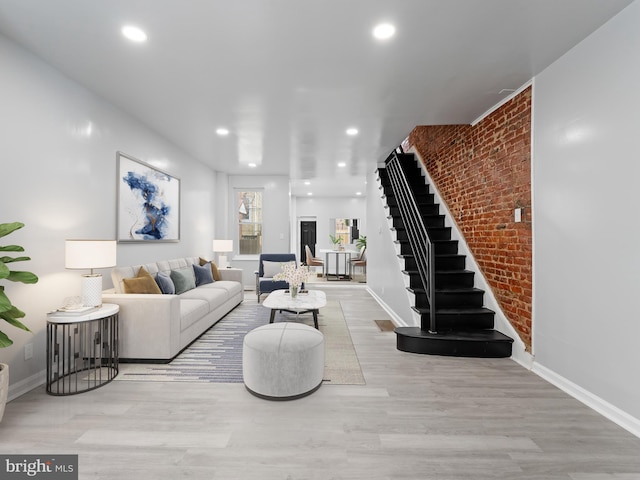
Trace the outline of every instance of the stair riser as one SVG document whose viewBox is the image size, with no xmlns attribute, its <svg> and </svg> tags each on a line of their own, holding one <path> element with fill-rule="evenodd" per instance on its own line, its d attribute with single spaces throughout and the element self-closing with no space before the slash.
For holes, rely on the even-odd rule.
<svg viewBox="0 0 640 480">
<path fill-rule="evenodd" d="M 428 225 L 427 230 L 429 237 L 432 241 L 441 240 L 451 240 L 451 227 L 429 227 Z"/>
<path fill-rule="evenodd" d="M 436 270 L 461 270 L 465 269 L 466 263 L 466 258 L 463 254 L 458 256 L 436 256 L 435 260 L 436 264 Z"/>
<path fill-rule="evenodd" d="M 435 279 L 436 289 L 468 288 L 473 287 L 474 281 L 474 272 L 465 272 L 443 273 L 436 271 L 436 277 Z M 410 288 L 422 288 L 422 281 L 417 273 L 409 273 L 410 282 Z"/>
<path fill-rule="evenodd" d="M 436 256 L 435 259 L 436 271 L 441 270 L 464 270 L 466 261 L 465 256 L 458 256 L 450 257 Z M 412 256 L 403 257 L 404 262 L 404 266 L 403 270 L 417 270 L 417 264 L 415 258 Z"/>
<path fill-rule="evenodd" d="M 462 292 L 440 292 L 436 291 L 436 302 L 437 308 L 453 308 L 480 307 L 484 305 L 484 291 Z M 415 306 L 419 308 L 426 308 L 430 306 L 425 293 L 415 293 Z"/>
<path fill-rule="evenodd" d="M 427 227 L 427 232 L 431 241 L 444 240 L 451 240 L 451 227 Z M 409 235 L 405 229 L 401 228 L 402 229 L 396 229 L 396 238 L 401 241 L 409 241 Z"/>
<path fill-rule="evenodd" d="M 462 314 L 441 314 L 436 312 L 436 327 L 438 330 L 473 329 L 490 329 L 494 327 L 494 313 Z M 421 328 L 428 330 L 430 326 L 430 317 L 428 313 L 420 315 L 421 324 Z"/>
<path fill-rule="evenodd" d="M 434 229 L 451 228 L 449 227 L 445 227 L 445 220 L 444 216 L 436 215 L 426 215 L 422 217 L 423 223 L 427 229 Z M 404 228 L 404 223 L 400 217 L 392 217 L 393 223 L 394 228 Z"/>
<path fill-rule="evenodd" d="M 419 339 L 397 335 L 397 349 L 401 351 L 420 354 L 424 354 L 463 357 L 490 358 L 505 358 L 511 356 L 512 348 L 512 344 L 507 342 L 469 342 L 423 339 Z"/>
<path fill-rule="evenodd" d="M 452 254 L 456 254 L 457 252 L 458 243 L 455 239 L 450 241 L 438 242 L 434 242 L 434 247 L 435 255 Z M 410 246 L 408 242 L 400 242 L 400 253 L 404 255 L 412 255 L 413 253 Z"/>
</svg>

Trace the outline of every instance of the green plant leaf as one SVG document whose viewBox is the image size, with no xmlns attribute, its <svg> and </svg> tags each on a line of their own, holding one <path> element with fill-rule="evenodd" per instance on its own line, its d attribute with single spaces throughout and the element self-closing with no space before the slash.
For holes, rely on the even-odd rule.
<svg viewBox="0 0 640 480">
<path fill-rule="evenodd" d="M 5 262 L 0 262 L 0 279 L 4 279 L 8 277 L 10 273 L 10 269 L 3 263 Z"/>
<path fill-rule="evenodd" d="M 27 261 L 31 260 L 30 257 L 10 257 L 4 256 L 6 257 L 0 257 L 0 262 L 5 263 L 10 263 L 14 262 Z"/>
<path fill-rule="evenodd" d="M 14 231 L 24 227 L 24 224 L 20 222 L 13 222 L 11 223 L 6 223 L 0 224 L 0 237 L 6 236 Z"/>
<path fill-rule="evenodd" d="M 4 348 L 8 347 L 13 344 L 13 341 L 5 334 L 1 331 L 0 332 L 0 348 Z"/>
<path fill-rule="evenodd" d="M 3 312 L 10 310 L 13 306 L 11 302 L 4 292 L 4 287 L 0 287 L 0 313 Z"/>
<path fill-rule="evenodd" d="M 17 257 L 10 257 L 4 256 L 0 258 L 0 280 L 5 280 L 30 284 L 38 282 L 38 278 L 34 273 L 23 271 L 12 271 L 4 263 L 10 263 L 30 260 L 30 258 L 25 256 Z M 25 313 L 13 305 L 5 292 L 5 287 L 0 284 L 0 319 L 5 321 L 14 327 L 30 332 L 30 329 L 18 319 L 24 317 Z M 7 235 L 24 226 L 22 223 L 18 222 L 0 224 L 0 237 Z M 17 245 L 0 246 L 0 252 L 23 252 L 24 248 Z M 4 332 L 0 331 L 0 348 L 7 347 L 13 344 L 12 340 L 7 336 Z"/>
<path fill-rule="evenodd" d="M 1 318 L 13 326 L 29 332 L 31 332 L 31 330 L 25 325 L 16 318 L 11 316 L 7 313 L 6 312 L 1 314 L 0 313 L 0 318 Z M 22 312 L 16 309 L 20 314 L 19 318 L 21 318 L 25 316 L 24 312 Z"/>
<path fill-rule="evenodd" d="M 11 252 L 23 252 L 24 248 L 22 246 L 16 245 L 8 245 L 4 246 L 0 246 L 0 251 Z"/>
<path fill-rule="evenodd" d="M 38 282 L 38 277 L 34 274 L 30 272 L 22 271 L 11 271 L 6 280 L 17 282 L 21 282 L 27 284 L 33 284 Z"/>
</svg>

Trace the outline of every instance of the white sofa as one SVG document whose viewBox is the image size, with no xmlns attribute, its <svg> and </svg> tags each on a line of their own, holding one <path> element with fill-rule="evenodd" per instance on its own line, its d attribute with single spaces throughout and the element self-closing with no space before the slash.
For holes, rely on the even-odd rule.
<svg viewBox="0 0 640 480">
<path fill-rule="evenodd" d="M 123 279 L 135 277 L 142 266 L 154 277 L 160 271 L 166 272 L 199 264 L 199 257 L 188 257 L 146 264 L 113 268 L 112 273 L 114 288 L 103 292 L 103 302 L 120 305 L 119 320 L 119 354 L 120 360 L 167 363 L 203 333 L 243 301 L 244 297 L 241 269 L 219 269 L 221 280 L 200 286 L 180 294 L 137 294 L 125 293 Z"/>
</svg>

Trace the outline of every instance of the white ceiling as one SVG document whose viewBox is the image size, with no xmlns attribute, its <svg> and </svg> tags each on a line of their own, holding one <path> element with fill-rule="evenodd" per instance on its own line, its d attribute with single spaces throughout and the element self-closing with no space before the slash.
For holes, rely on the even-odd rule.
<svg viewBox="0 0 640 480">
<path fill-rule="evenodd" d="M 509 94 L 502 89 L 517 89 L 631 2 L 629 0 L 131 0 L 0 0 L 0 31 L 73 78 L 165 136 L 200 161 L 228 174 L 291 175 L 293 195 L 333 196 L 365 192 L 364 178 L 416 125 L 470 123 Z M 150 38 L 143 44 L 133 44 L 120 35 L 121 26 L 130 22 L 143 28 Z M 398 33 L 384 43 L 372 38 L 371 29 L 382 20 L 395 24 Z M 231 133 L 223 138 L 214 133 L 219 126 L 228 127 Z M 346 136 L 345 129 L 354 126 L 360 131 L 356 137 Z"/>
</svg>

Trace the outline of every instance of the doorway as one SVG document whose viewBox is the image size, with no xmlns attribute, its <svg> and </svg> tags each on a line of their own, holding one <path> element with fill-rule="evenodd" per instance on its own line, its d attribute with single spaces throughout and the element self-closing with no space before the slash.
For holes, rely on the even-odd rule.
<svg viewBox="0 0 640 480">
<path fill-rule="evenodd" d="M 311 251 L 313 256 L 315 256 L 315 248 L 317 239 L 316 236 L 317 231 L 316 228 L 316 221 L 300 221 L 300 242 L 301 262 L 306 262 L 305 245 L 308 245 Z"/>
</svg>

